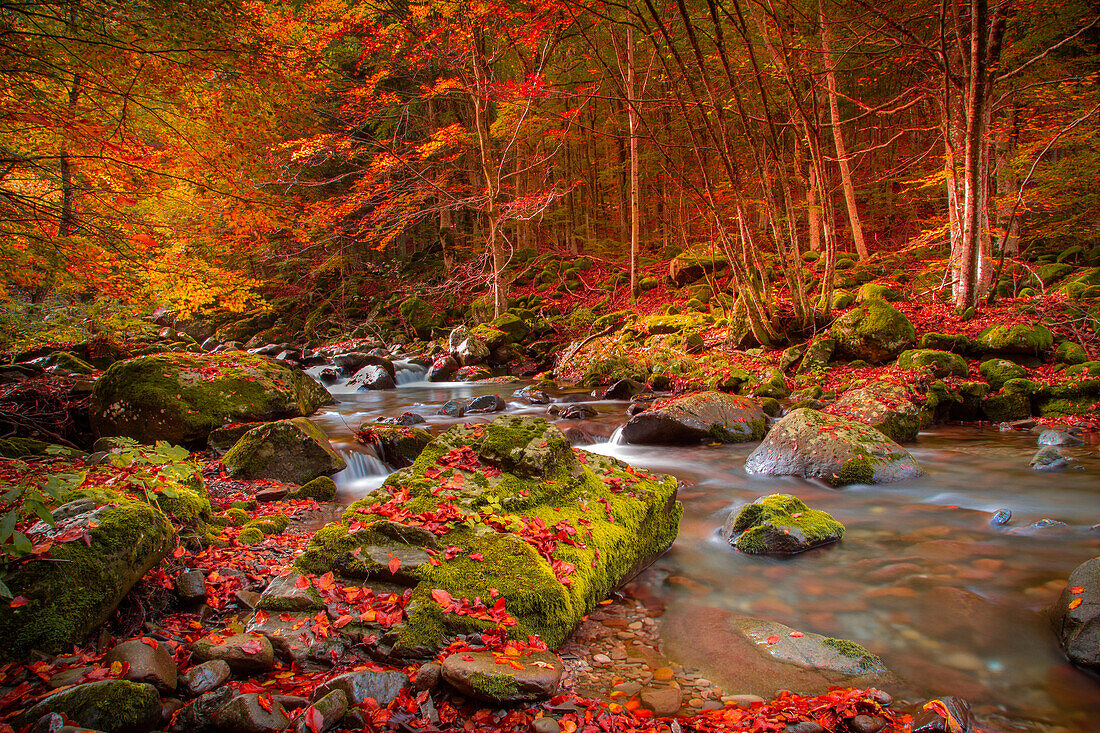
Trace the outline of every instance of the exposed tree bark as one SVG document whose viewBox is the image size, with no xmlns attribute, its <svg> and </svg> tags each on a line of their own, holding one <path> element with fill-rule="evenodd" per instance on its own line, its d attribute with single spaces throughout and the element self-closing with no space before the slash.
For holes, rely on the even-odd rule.
<svg viewBox="0 0 1100 733">
<path fill-rule="evenodd" d="M 629 123 L 630 175 L 630 290 L 632 298 L 637 298 L 639 293 L 638 284 L 638 265 L 640 230 L 640 221 L 639 202 L 640 198 L 639 183 L 638 118 L 635 77 L 635 61 L 633 27 L 628 25 L 626 42 L 627 50 L 627 99 Z"/>
</svg>

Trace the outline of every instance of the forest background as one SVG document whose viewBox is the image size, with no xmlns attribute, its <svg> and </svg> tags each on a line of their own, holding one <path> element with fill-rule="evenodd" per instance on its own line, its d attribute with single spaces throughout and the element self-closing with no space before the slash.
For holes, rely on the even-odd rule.
<svg viewBox="0 0 1100 733">
<path fill-rule="evenodd" d="M 294 312 L 295 331 L 306 338 L 338 335 L 347 325 L 397 313 L 413 292 L 445 312 L 479 298 L 497 315 L 507 307 L 510 288 L 538 282 L 540 261 L 582 254 L 621 265 L 624 274 L 609 282 L 620 302 L 641 294 L 675 255 L 722 261 L 756 341 L 767 344 L 828 319 L 838 266 L 916 247 L 941 259 L 927 291 L 965 314 L 997 295 L 1018 295 L 1003 277 L 1031 249 L 1088 257 L 1100 240 L 1100 63 L 1100 7 L 1094 2 L 707 0 L 612 2 L 539 1 L 309 2 L 112 0 L 45 2 L 0 5 L 0 258 L 3 341 L 16 346 L 42 334 L 88 327 L 88 311 L 172 309 L 184 317 L 209 310 Z"/>
</svg>

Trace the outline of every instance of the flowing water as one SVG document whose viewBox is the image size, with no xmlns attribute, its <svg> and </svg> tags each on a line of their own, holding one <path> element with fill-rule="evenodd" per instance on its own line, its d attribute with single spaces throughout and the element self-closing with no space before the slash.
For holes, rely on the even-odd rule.
<svg viewBox="0 0 1100 733">
<path fill-rule="evenodd" d="M 1054 474 L 1034 472 L 1027 464 L 1037 448 L 1034 433 L 1002 433 L 987 427 L 936 427 L 908 446 L 927 472 L 921 479 L 880 486 L 855 486 L 837 490 L 798 479 L 747 477 L 742 466 L 753 445 L 682 447 L 630 446 L 617 441 L 617 429 L 626 421 L 625 402 L 586 401 L 600 413 L 592 420 L 559 422 L 576 446 L 680 478 L 684 514 L 675 546 L 642 576 L 665 601 L 664 626 L 686 628 L 701 614 L 734 611 L 778 621 L 801 630 L 859 641 L 881 657 L 915 694 L 926 696 L 957 694 L 970 700 L 980 714 L 1033 730 L 1100 731 L 1100 680 L 1070 666 L 1060 652 L 1044 611 L 1058 596 L 1071 569 L 1100 552 L 1100 485 L 1100 462 L 1096 444 L 1066 450 L 1076 458 L 1070 469 Z M 350 502 L 381 484 L 389 468 L 350 438 L 361 422 L 410 410 L 426 417 L 428 430 L 438 434 L 454 423 L 493 419 L 484 415 L 457 420 L 435 414 L 444 401 L 498 393 L 506 399 L 522 385 L 433 384 L 419 381 L 423 373 L 414 367 L 398 373 L 400 388 L 386 392 L 352 392 L 329 386 L 340 403 L 313 418 L 351 459 L 349 469 L 336 476 L 340 500 Z M 791 558 L 779 559 L 740 554 L 718 534 L 729 512 L 760 496 L 775 492 L 792 493 L 843 522 L 848 531 L 841 543 Z M 704 668 L 707 657 L 719 658 L 720 637 L 686 639 L 700 670 L 720 683 L 723 670 Z M 509 402 L 508 413 L 545 415 L 546 407 Z M 1007 526 L 991 524 L 992 514 L 1003 508 L 1013 513 Z M 1044 519 L 1063 524 L 1032 526 Z"/>
</svg>

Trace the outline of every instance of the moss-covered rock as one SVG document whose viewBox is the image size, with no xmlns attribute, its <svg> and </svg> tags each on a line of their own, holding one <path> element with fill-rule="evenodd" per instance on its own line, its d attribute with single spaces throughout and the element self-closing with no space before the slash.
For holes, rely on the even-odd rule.
<svg viewBox="0 0 1100 733">
<path fill-rule="evenodd" d="M 55 693 L 34 705 L 19 718 L 20 724 L 29 726 L 48 713 L 57 713 L 77 725 L 105 733 L 144 733 L 156 727 L 161 718 L 161 704 L 160 695 L 152 685 L 122 680 L 104 680 L 73 686 Z"/>
<path fill-rule="evenodd" d="M 422 299 L 417 297 L 412 297 L 403 301 L 398 308 L 400 315 L 411 332 L 419 338 L 430 338 L 432 329 L 442 324 L 438 310 Z"/>
<path fill-rule="evenodd" d="M 832 358 L 836 348 L 836 340 L 828 337 L 820 337 L 812 340 L 807 346 L 801 362 L 797 370 L 800 374 L 811 372 L 817 370 L 824 369 Z"/>
<path fill-rule="evenodd" d="M 859 422 L 874 428 L 894 441 L 905 442 L 916 440 L 918 431 L 930 422 L 930 416 L 924 408 L 916 402 L 913 394 L 906 388 L 886 382 L 877 381 L 862 387 L 845 392 L 832 404 L 825 408 L 824 412 Z"/>
<path fill-rule="evenodd" d="M 318 531 L 297 564 L 303 572 L 322 573 L 333 569 L 339 576 L 412 586 L 412 596 L 406 608 L 407 619 L 379 642 L 393 655 L 426 654 L 455 635 L 493 626 L 493 621 L 450 612 L 446 597 L 492 599 L 499 593 L 503 609 L 517 621 L 508 632 L 517 639 L 535 633 L 553 647 L 561 643 L 579 621 L 600 599 L 667 549 L 675 537 L 681 512 L 674 478 L 645 475 L 616 460 L 574 450 L 558 429 L 540 418 L 504 416 L 488 424 L 457 426 L 430 443 L 410 468 L 393 473 L 378 492 L 351 506 L 341 520 Z"/>
<path fill-rule="evenodd" d="M 147 443 L 163 440 L 180 445 L 193 445 L 203 442 L 213 429 L 228 423 L 270 420 L 308 415 L 332 401 L 331 395 L 315 381 L 299 370 L 266 357 L 236 352 L 225 352 L 217 354 L 157 354 L 139 357 L 114 364 L 95 382 L 90 405 L 90 420 L 96 436 L 122 435 Z"/>
<path fill-rule="evenodd" d="M 951 352 L 929 349 L 918 349 L 903 351 L 898 358 L 898 366 L 904 369 L 923 369 L 936 378 L 941 378 L 951 376 L 966 377 L 968 373 L 967 362 L 960 356 Z"/>
<path fill-rule="evenodd" d="M 218 455 L 222 455 L 226 452 L 248 431 L 263 424 L 259 422 L 245 422 L 241 423 L 234 423 L 216 428 L 210 432 L 207 438 L 207 445 Z"/>
<path fill-rule="evenodd" d="M 1000 390 L 1009 380 L 1023 378 L 1028 374 L 1028 370 L 1024 367 L 1006 359 L 994 358 L 982 362 L 979 366 L 979 372 L 986 380 L 994 391 Z"/>
<path fill-rule="evenodd" d="M 833 486 L 841 486 L 854 483 L 874 484 L 903 480 L 921 475 L 922 471 L 913 456 L 881 432 L 861 423 L 808 408 L 799 408 L 791 411 L 774 426 L 763 441 L 746 460 L 745 469 L 749 474 L 790 475 L 811 479 L 819 479 Z"/>
<path fill-rule="evenodd" d="M 902 294 L 898 291 L 887 286 L 875 283 L 866 283 L 859 288 L 856 297 L 856 302 L 864 302 L 873 299 L 879 299 L 891 302 L 902 300 Z"/>
<path fill-rule="evenodd" d="M 657 403 L 632 417 L 623 428 L 623 438 L 627 443 L 642 444 L 688 444 L 706 442 L 734 443 L 759 440 L 764 436 L 766 422 L 764 414 L 759 404 L 746 397 L 715 392 L 700 392 Z"/>
<path fill-rule="evenodd" d="M 730 514 L 725 527 L 725 534 L 728 540 L 743 552 L 755 554 L 796 554 L 826 544 L 838 541 L 843 537 L 844 527 L 826 512 L 811 509 L 797 497 L 781 494 L 774 494 L 757 500 Z"/>
<path fill-rule="evenodd" d="M 1094 405 L 1100 401 L 1100 379 L 1069 379 L 1050 385 L 1038 386 L 1029 393 L 1033 399 L 1038 414 L 1043 417 L 1061 417 L 1086 414 L 1092 411 Z M 1013 382 L 1009 382 L 1005 388 L 1006 392 Z"/>
<path fill-rule="evenodd" d="M 13 436 L 6 438 L 0 438 L 0 457 L 15 459 L 21 459 L 54 455 L 73 457 L 84 456 L 82 452 L 72 448 L 33 439 Z"/>
<path fill-rule="evenodd" d="M 832 310 L 844 310 L 852 306 L 856 301 L 855 297 L 849 292 L 845 290 L 835 290 L 833 294 L 832 305 Z"/>
<path fill-rule="evenodd" d="M 995 393 L 987 396 L 981 403 L 982 412 L 987 419 L 994 423 L 1005 422 L 1023 419 L 1030 417 L 1032 409 L 1028 395 L 1020 393 Z"/>
<path fill-rule="evenodd" d="M 246 432 L 222 458 L 228 474 L 239 479 L 271 479 L 289 483 L 304 484 L 319 476 L 330 475 L 346 468 L 346 462 L 316 425 L 305 417 L 267 423 Z"/>
<path fill-rule="evenodd" d="M 58 521 L 52 528 L 41 522 L 28 530 L 28 536 L 35 542 L 44 542 L 68 532 L 75 532 L 87 540 L 54 543 L 47 556 L 35 556 L 4 579 L 14 596 L 26 596 L 28 603 L 16 608 L 0 603 L 0 658 L 7 660 L 19 658 L 32 649 L 57 653 L 82 642 L 87 635 L 106 620 L 129 590 L 145 572 L 159 563 L 174 543 L 175 533 L 166 515 L 155 506 L 107 488 L 67 494 L 65 500 L 78 498 L 88 501 L 89 510 Z"/>
<path fill-rule="evenodd" d="M 669 269 L 669 276 L 676 285 L 681 286 L 695 282 L 709 273 L 721 272 L 728 268 L 729 264 L 727 259 L 719 255 L 705 254 L 683 253 L 670 260 Z"/>
<path fill-rule="evenodd" d="M 983 329 L 974 340 L 974 348 L 984 353 L 1000 353 L 1038 355 L 1052 348 L 1053 344 L 1053 335 L 1047 327 L 1041 324 L 1029 325 L 1023 323 L 1011 326 L 995 325 Z"/>
<path fill-rule="evenodd" d="M 935 332 L 930 332 L 922 335 L 919 343 L 921 348 L 964 354 L 969 353 L 972 349 L 972 341 L 963 334 L 950 334 Z"/>
<path fill-rule="evenodd" d="M 1061 363 L 1074 365 L 1085 363 L 1088 359 L 1088 355 L 1082 346 L 1076 342 L 1070 341 L 1064 341 L 1058 345 L 1055 354 L 1055 360 Z"/>
<path fill-rule="evenodd" d="M 832 325 L 830 334 L 836 341 L 836 355 L 844 359 L 862 359 L 872 363 L 882 363 L 897 357 L 903 350 L 912 346 L 915 340 L 915 329 L 907 317 L 882 299 L 871 299 L 838 318 Z"/>
<path fill-rule="evenodd" d="M 493 328 L 506 334 L 506 341 L 512 343 L 521 343 L 530 336 L 532 332 L 532 328 L 530 324 L 514 312 L 506 312 L 492 321 Z M 490 348 L 496 347 L 490 344 Z"/>
<path fill-rule="evenodd" d="M 327 476 L 319 476 L 287 494 L 289 499 L 310 499 L 322 502 L 329 502 L 335 500 L 337 492 L 337 487 L 334 481 Z"/>
<path fill-rule="evenodd" d="M 433 436 L 427 431 L 420 428 L 371 423 L 363 423 L 355 434 L 357 442 L 374 447 L 380 459 L 387 464 L 396 468 L 402 468 L 412 465 L 427 444 L 431 442 Z"/>
</svg>

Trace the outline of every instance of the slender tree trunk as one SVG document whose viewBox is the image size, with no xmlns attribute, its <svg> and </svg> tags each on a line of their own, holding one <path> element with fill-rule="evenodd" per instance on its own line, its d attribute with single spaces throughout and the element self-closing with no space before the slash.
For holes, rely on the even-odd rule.
<svg viewBox="0 0 1100 733">
<path fill-rule="evenodd" d="M 638 265 L 640 226 L 639 203 L 639 186 L 638 115 L 635 85 L 635 65 L 633 28 L 628 25 L 627 36 L 627 97 L 629 122 L 630 182 L 630 289 L 632 298 L 638 297 Z"/>
<path fill-rule="evenodd" d="M 976 305 L 979 285 L 980 233 L 980 181 L 986 98 L 986 48 L 988 36 L 988 0 L 970 0 L 971 22 L 969 60 L 969 74 L 965 116 L 966 121 L 962 229 L 958 255 L 959 277 L 953 303 L 958 311 L 963 311 Z"/>
<path fill-rule="evenodd" d="M 826 80 L 831 122 L 841 178 L 841 182 L 847 208 L 853 242 L 860 259 L 866 259 L 868 254 L 857 206 L 839 112 L 836 77 L 828 26 L 823 1 L 819 4 L 822 52 L 826 71 Z"/>
</svg>

